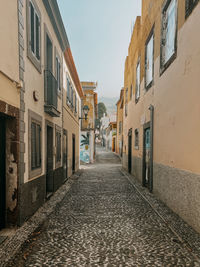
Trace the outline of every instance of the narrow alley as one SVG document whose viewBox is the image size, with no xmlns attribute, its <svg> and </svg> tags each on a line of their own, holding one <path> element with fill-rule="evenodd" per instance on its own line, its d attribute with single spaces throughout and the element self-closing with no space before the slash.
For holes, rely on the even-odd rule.
<svg viewBox="0 0 200 267">
<path fill-rule="evenodd" d="M 11 264 L 11 261 L 7 266 L 71 266 L 184 266 L 199 266 L 194 257 L 189 251 L 178 243 L 173 242 L 174 235 L 148 204 L 144 201 L 121 171 L 121 164 L 119 158 L 114 154 L 98 147 L 97 154 L 97 159 L 95 165 L 84 165 L 82 174 L 72 186 L 62 202 L 58 204 L 56 209 L 29 242 L 27 242 Z"/>
</svg>

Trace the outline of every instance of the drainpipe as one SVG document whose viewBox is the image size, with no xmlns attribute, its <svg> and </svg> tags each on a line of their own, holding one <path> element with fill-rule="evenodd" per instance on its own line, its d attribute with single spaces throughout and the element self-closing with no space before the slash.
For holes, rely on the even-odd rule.
<svg viewBox="0 0 200 267">
<path fill-rule="evenodd" d="M 151 104 L 149 108 L 150 112 L 150 145 L 151 143 L 150 150 L 150 178 L 149 189 L 151 193 L 153 190 L 153 138 L 154 122 L 154 106 L 152 105 Z"/>
</svg>

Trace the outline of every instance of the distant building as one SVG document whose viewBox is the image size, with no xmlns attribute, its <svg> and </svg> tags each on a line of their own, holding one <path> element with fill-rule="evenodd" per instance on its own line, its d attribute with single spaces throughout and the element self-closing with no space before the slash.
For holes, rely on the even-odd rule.
<svg viewBox="0 0 200 267">
<path fill-rule="evenodd" d="M 82 109 L 81 131 L 80 144 L 80 159 L 82 162 L 89 163 L 93 163 L 95 156 L 95 121 L 98 115 L 97 94 L 95 91 L 97 87 L 97 83 L 93 82 L 81 82 L 82 87 L 84 95 L 81 103 Z M 84 115 L 83 111 L 84 107 L 88 107 L 89 109 L 87 120 L 84 119 Z"/>
<path fill-rule="evenodd" d="M 104 147 L 106 147 L 106 143 L 107 139 L 106 130 L 108 128 L 110 120 L 108 116 L 105 115 L 105 112 L 104 114 L 100 121 L 100 133 L 101 145 Z"/>
<path fill-rule="evenodd" d="M 118 101 L 116 105 L 117 107 L 117 128 L 116 145 L 116 153 L 120 155 L 122 158 L 123 152 L 123 107 L 124 89 L 121 89 L 120 95 L 120 99 Z"/>
<path fill-rule="evenodd" d="M 110 122 L 106 130 L 106 149 L 110 150 L 114 152 L 116 151 L 116 141 L 117 127 L 117 123 L 115 122 Z"/>
</svg>

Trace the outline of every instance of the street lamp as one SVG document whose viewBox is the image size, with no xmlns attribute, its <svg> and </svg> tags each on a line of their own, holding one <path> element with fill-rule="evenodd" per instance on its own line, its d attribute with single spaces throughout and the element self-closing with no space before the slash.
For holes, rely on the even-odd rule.
<svg viewBox="0 0 200 267">
<path fill-rule="evenodd" d="M 79 117 L 79 119 L 85 119 L 86 122 L 88 114 L 88 113 L 90 109 L 89 108 L 86 104 L 83 108 L 83 110 L 84 118 Z"/>
</svg>

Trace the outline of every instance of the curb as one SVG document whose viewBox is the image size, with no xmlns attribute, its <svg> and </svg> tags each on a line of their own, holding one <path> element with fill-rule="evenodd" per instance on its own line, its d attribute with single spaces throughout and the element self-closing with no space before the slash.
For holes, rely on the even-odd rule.
<svg viewBox="0 0 200 267">
<path fill-rule="evenodd" d="M 161 219 L 176 237 L 178 239 L 172 241 L 179 243 L 187 249 L 195 258 L 200 265 L 200 235 L 190 226 L 169 208 L 160 200 L 154 195 L 147 190 L 146 188 L 142 187 L 138 181 L 134 176 L 129 174 L 126 170 L 122 169 L 121 168 L 121 172 L 128 180 L 135 189 L 136 191 L 144 201 L 148 203 L 153 210 Z"/>
<path fill-rule="evenodd" d="M 12 236 L 7 238 L 0 246 L 0 266 L 6 266 L 7 263 L 12 260 L 12 259 L 31 235 L 33 232 L 37 230 L 54 210 L 57 204 L 59 204 L 64 198 L 66 194 L 70 189 L 73 184 L 81 175 L 83 171 L 79 170 L 73 175 L 53 194 L 51 198 L 44 203 L 43 206 L 38 209 L 34 215 L 19 228 L 17 229 L 16 233 Z"/>
</svg>

